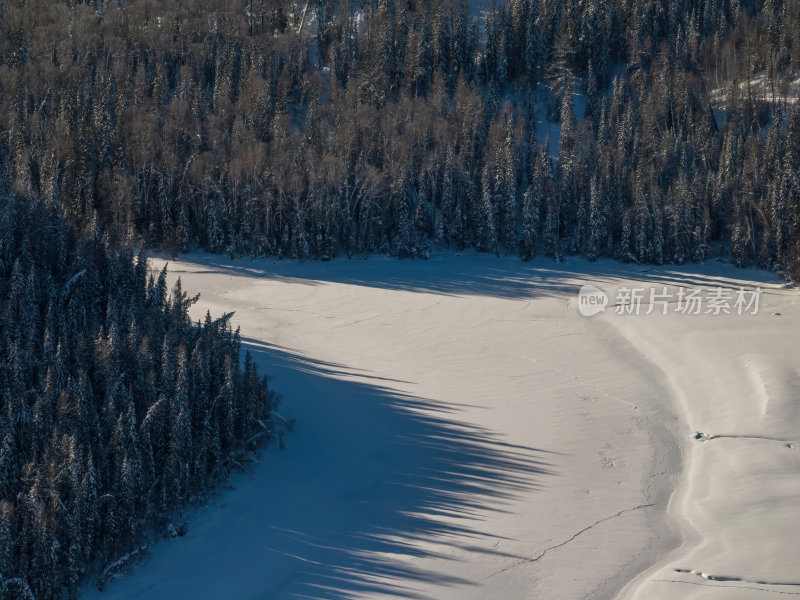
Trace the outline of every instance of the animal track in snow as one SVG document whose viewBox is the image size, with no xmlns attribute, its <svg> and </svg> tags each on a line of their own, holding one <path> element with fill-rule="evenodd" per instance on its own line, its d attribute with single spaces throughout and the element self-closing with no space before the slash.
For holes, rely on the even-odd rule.
<svg viewBox="0 0 800 600">
<path fill-rule="evenodd" d="M 795 446 L 793 442 L 778 438 L 766 436 L 748 435 L 737 435 L 733 434 L 729 435 L 722 434 L 718 435 L 714 434 L 707 434 L 703 432 L 696 432 L 693 436 L 695 440 L 702 441 L 707 441 L 726 438 L 731 439 L 756 440 L 760 440 L 776 442 L 783 444 L 790 449 L 794 449 Z"/>
<path fill-rule="evenodd" d="M 778 586 L 795 586 L 800 587 L 800 582 L 779 582 L 763 580 L 750 580 L 734 576 L 714 575 L 697 570 L 683 569 L 675 569 L 675 572 L 685 574 L 695 575 L 709 581 L 724 582 L 734 582 L 761 585 Z"/>
</svg>

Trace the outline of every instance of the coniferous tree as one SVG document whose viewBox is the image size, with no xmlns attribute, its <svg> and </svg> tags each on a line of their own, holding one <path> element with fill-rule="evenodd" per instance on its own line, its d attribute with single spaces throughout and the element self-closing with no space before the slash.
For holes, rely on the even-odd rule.
<svg viewBox="0 0 800 600">
<path fill-rule="evenodd" d="M 194 300 L 177 284 L 169 295 L 165 271 L 147 281 L 147 257 L 142 250 L 134 260 L 130 252 L 100 237 L 80 238 L 50 204 L 7 192 L 0 199 L 5 219 L 0 254 L 16 257 L 12 264 L 0 261 L 0 354 L 0 598 L 75 598 L 85 574 L 99 570 L 100 585 L 136 553 L 136 549 L 163 532 L 188 504 L 202 500 L 233 464 L 242 464 L 255 449 L 255 440 L 267 441 L 280 434 L 280 427 L 270 421 L 275 399 L 249 358 L 244 376 L 238 373 L 239 339 L 225 319 L 203 326 L 191 322 L 187 312 Z M 187 347 L 213 347 L 218 369 L 228 364 L 225 379 L 209 378 L 206 368 L 192 369 L 186 358 Z M 223 396 L 232 408 L 229 412 L 208 406 L 208 398 Z M 192 479 L 191 468 L 202 455 L 206 477 Z M 192 406 L 204 411 L 202 427 L 192 424 Z M 219 438 L 227 434 L 224 450 Z"/>
</svg>

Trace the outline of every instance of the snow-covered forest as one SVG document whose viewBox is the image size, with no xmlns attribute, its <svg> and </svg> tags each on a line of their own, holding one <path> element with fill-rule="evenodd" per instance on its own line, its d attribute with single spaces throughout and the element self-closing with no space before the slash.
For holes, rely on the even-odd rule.
<svg viewBox="0 0 800 600">
<path fill-rule="evenodd" d="M 760 266 L 791 280 L 800 280 L 800 0 L 510 0 L 489 6 L 468 0 L 90 0 L 0 0 L 0 600 L 76 598 L 89 576 L 101 586 L 140 558 L 154 539 L 185 534 L 185 512 L 201 504 L 263 444 L 279 439 L 286 423 L 275 414 L 276 396 L 250 356 L 243 352 L 228 309 L 197 322 L 188 315 L 197 298 L 147 266 L 148 250 L 170 257 L 194 249 L 241 258 L 328 259 L 383 254 L 398 258 L 427 258 L 441 250 L 485 252 L 496 263 L 573 255 L 659 265 L 722 257 L 739 267 Z"/>
<path fill-rule="evenodd" d="M 186 310 L 197 300 L 182 291 L 179 281 L 169 292 L 164 268 L 157 277 L 148 276 L 146 257 L 110 247 L 107 239 L 78 239 L 52 206 L 5 192 L 0 195 L 0 491 L 0 597 L 4 600 L 60 600 L 65 589 L 74 597 L 83 574 L 91 571 L 101 585 L 159 534 L 181 535 L 182 510 L 202 500 L 235 466 L 245 463 L 258 444 L 276 437 L 270 414 L 276 400 L 248 354 L 241 365 L 239 333 L 230 331 L 229 316 L 192 324 Z"/>
<path fill-rule="evenodd" d="M 15 191 L 53 201 L 79 228 L 109 231 L 178 252 L 192 246 L 239 255 L 327 258 L 364 252 L 423 257 L 432 249 L 472 247 L 492 253 L 607 256 L 654 263 L 694 261 L 718 251 L 739 263 L 796 270 L 800 221 L 800 104 L 796 101 L 800 68 L 800 5 L 797 0 L 513 0 L 481 12 L 464 0 L 413 0 L 282 2 L 267 0 L 196 2 L 2 2 L 0 145 L 3 177 Z"/>
</svg>

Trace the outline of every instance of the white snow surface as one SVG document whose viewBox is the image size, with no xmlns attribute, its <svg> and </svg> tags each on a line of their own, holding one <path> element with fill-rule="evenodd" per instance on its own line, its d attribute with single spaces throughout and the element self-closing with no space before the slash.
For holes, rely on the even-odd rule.
<svg viewBox="0 0 800 600">
<path fill-rule="evenodd" d="M 738 83 L 740 101 L 751 95 L 756 100 L 769 103 L 793 105 L 800 97 L 800 76 L 793 77 L 786 77 L 785 80 L 771 81 L 766 72 L 760 72 L 748 81 Z M 731 83 L 726 85 L 717 87 L 711 91 L 711 101 L 720 110 L 727 112 Z"/>
<path fill-rule="evenodd" d="M 649 268 L 573 258 L 561 263 L 473 255 L 437 255 L 425 262 L 377 258 L 308 263 L 238 260 L 195 253 L 169 263 L 171 279 L 181 276 L 185 291 L 203 293 L 193 316 L 236 311 L 232 322 L 242 327 L 243 342 L 283 396 L 281 413 L 298 421 L 284 451 L 270 450 L 192 517 L 186 537 L 157 543 L 146 563 L 111 583 L 104 593 L 87 586 L 86 599 L 424 599 L 754 599 L 799 594 L 800 456 L 798 445 L 800 370 L 800 294 L 769 274 L 718 264 Z M 614 314 L 614 291 L 621 287 L 762 287 L 758 315 Z M 591 318 L 578 314 L 577 290 L 589 282 L 613 296 L 608 310 Z"/>
</svg>

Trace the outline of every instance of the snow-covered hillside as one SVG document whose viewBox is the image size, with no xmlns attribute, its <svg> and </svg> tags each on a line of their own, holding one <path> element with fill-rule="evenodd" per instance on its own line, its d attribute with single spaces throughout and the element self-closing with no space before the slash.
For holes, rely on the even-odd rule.
<svg viewBox="0 0 800 600">
<path fill-rule="evenodd" d="M 148 562 L 101 592 L 85 589 L 85 598 L 301 599 L 388 598 L 476 599 L 719 598 L 766 598 L 778 593 L 799 593 L 796 498 L 800 497 L 797 386 L 800 381 L 800 348 L 794 335 L 800 325 L 800 295 L 763 272 L 737 270 L 726 265 L 650 268 L 576 259 L 561 263 L 476 256 L 438 256 L 426 262 L 385 259 L 301 263 L 239 260 L 193 253 L 170 265 L 171 278 L 181 277 L 186 290 L 203 293 L 194 314 L 235 312 L 249 349 L 285 397 L 281 411 L 298 422 L 284 452 L 272 451 L 192 519 L 187 536 L 156 545 Z M 616 314 L 612 305 L 620 287 L 762 287 L 758 315 L 678 314 Z M 585 318 L 578 310 L 578 289 L 588 282 L 613 296 L 605 313 Z"/>
</svg>

